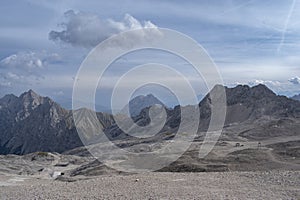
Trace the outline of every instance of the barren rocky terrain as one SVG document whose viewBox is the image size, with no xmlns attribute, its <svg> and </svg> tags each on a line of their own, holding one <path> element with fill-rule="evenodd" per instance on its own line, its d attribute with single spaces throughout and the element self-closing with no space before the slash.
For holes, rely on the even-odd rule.
<svg viewBox="0 0 300 200">
<path fill-rule="evenodd" d="M 245 199 L 300 199 L 300 171 L 268 171 L 266 172 L 221 172 L 199 173 L 152 173 L 125 175 L 106 175 L 73 182 L 65 182 L 43 178 L 20 176 L 9 177 L 0 175 L 0 198 L 3 199 L 90 199 Z"/>
<path fill-rule="evenodd" d="M 94 158 L 83 148 L 77 148 L 64 154 L 40 152 L 23 155 L 1 155 L 0 160 L 0 199 L 300 199 L 300 179 L 299 136 L 275 137 L 259 141 L 263 144 L 258 148 L 256 141 L 241 137 L 237 140 L 225 140 L 225 134 L 223 139 L 219 141 L 210 154 L 205 159 L 199 159 L 197 153 L 201 142 L 195 141 L 187 152 L 175 162 L 157 172 L 141 173 L 140 174 L 119 172 L 102 164 Z M 138 143 L 136 149 L 143 148 Z M 237 141 L 241 145 L 236 147 Z M 115 160 L 116 163 L 124 160 Z"/>
<path fill-rule="evenodd" d="M 191 146 L 178 159 L 176 148 L 171 151 L 166 150 L 159 160 L 176 157 L 174 161 L 153 172 L 134 174 L 139 168 L 130 162 L 131 157 L 127 155 L 120 156 L 118 151 L 108 149 L 109 144 L 91 137 L 94 142 L 86 146 L 81 145 L 75 129 L 71 111 L 65 110 L 48 98 L 43 98 L 31 91 L 25 93 L 19 97 L 7 96 L 1 99 L 0 115 L 4 116 L 0 121 L 1 134 L 0 141 L 0 150 L 4 155 L 0 155 L 0 199 L 300 199 L 300 117 L 299 102 L 276 94 L 263 85 L 253 87 L 245 86 L 238 86 L 234 88 L 226 88 L 227 98 L 227 110 L 226 121 L 221 135 L 213 149 L 205 158 L 199 158 L 199 150 L 203 145 L 206 133 L 207 125 L 210 119 L 211 100 L 209 94 L 198 104 L 201 111 L 199 128 L 196 137 L 188 142 Z M 112 116 L 104 113 L 97 113 L 97 118 L 101 123 L 101 128 L 112 142 L 120 148 L 129 152 L 139 153 L 152 152 L 173 141 L 180 122 L 180 106 L 167 110 L 167 120 L 165 125 L 159 133 L 149 138 L 137 138 L 127 135 L 115 124 Z M 87 149 L 96 147 L 99 152 L 108 152 L 110 158 L 105 166 L 101 160 L 97 160 Z M 138 116 L 133 117 L 134 122 L 142 126 L 149 124 L 149 108 L 145 108 Z M 81 125 L 85 126 L 90 112 L 86 109 L 75 110 L 76 115 L 82 116 L 83 120 Z M 146 165 L 152 170 L 158 163 L 150 160 Z M 131 173 L 118 170 L 120 166 L 130 167 Z M 179 146 L 187 141 L 183 140 L 176 144 Z M 212 91 L 217 91 L 219 86 Z"/>
</svg>

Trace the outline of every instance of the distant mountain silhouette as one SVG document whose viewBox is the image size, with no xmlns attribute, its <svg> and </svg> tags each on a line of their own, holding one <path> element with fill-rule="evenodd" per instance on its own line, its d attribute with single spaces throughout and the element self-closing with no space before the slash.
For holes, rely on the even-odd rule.
<svg viewBox="0 0 300 200">
<path fill-rule="evenodd" d="M 291 96 L 292 99 L 300 101 L 300 94 L 296 95 L 295 94 L 292 98 Z"/>
<path fill-rule="evenodd" d="M 154 105 L 160 105 L 165 107 L 165 105 L 158 99 L 153 95 L 151 94 L 145 95 L 147 96 L 141 95 L 137 96 L 130 100 L 129 105 L 129 112 L 132 117 L 136 116 L 140 114 L 142 110 L 148 107 L 150 107 Z M 128 105 L 120 111 L 122 112 L 120 113 L 125 113 L 125 112 L 128 107 Z"/>
</svg>

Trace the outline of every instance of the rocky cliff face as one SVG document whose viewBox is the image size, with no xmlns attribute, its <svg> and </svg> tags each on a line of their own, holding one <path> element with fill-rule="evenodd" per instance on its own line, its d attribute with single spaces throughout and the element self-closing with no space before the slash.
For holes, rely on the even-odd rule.
<svg viewBox="0 0 300 200">
<path fill-rule="evenodd" d="M 227 121 L 230 122 L 230 121 L 235 122 L 251 119 L 255 119 L 261 117 L 265 115 L 270 115 L 276 117 L 284 116 L 289 117 L 299 117 L 300 110 L 299 103 L 284 96 L 277 95 L 272 91 L 264 85 L 259 85 L 252 87 L 245 85 L 239 85 L 233 88 L 229 88 L 225 87 L 227 103 Z M 200 102 L 199 106 L 202 108 L 209 107 L 210 101 L 210 96 L 209 94 Z M 203 116 L 209 116 L 209 112 Z M 214 89 L 210 92 L 214 94 Z"/>
<path fill-rule="evenodd" d="M 247 120 L 255 120 L 265 116 L 271 116 L 275 118 L 286 117 L 300 117 L 300 110 L 299 103 L 284 96 L 277 95 L 272 91 L 264 85 L 260 85 L 262 84 L 253 87 L 245 86 L 238 86 L 234 88 L 226 88 L 227 100 L 227 106 L 228 104 L 226 122 L 228 123 L 241 122 Z"/>
<path fill-rule="evenodd" d="M 82 145 L 73 122 L 72 112 L 64 109 L 59 105 L 47 97 L 42 97 L 30 90 L 17 97 L 13 95 L 7 95 L 0 99 L 0 154 L 7 154 L 11 153 L 18 154 L 23 154 L 38 151 L 62 152 Z M 99 118 L 103 122 L 103 126 L 107 126 L 110 124 L 109 117 L 101 113 L 97 113 Z"/>
</svg>

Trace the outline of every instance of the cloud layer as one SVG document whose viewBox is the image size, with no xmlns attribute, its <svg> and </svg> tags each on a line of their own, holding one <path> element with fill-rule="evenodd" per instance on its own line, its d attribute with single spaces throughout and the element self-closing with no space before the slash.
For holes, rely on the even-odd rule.
<svg viewBox="0 0 300 200">
<path fill-rule="evenodd" d="M 33 71 L 37 69 L 40 69 L 46 66 L 50 63 L 57 62 L 61 59 L 59 55 L 55 53 L 47 53 L 46 51 L 38 52 L 29 51 L 27 52 L 19 52 L 15 54 L 13 54 L 5 58 L 0 61 L 0 67 L 13 68 L 23 69 L 27 71 Z"/>
<path fill-rule="evenodd" d="M 0 61 L 0 85 L 2 89 L 7 88 L 19 87 L 26 86 L 31 86 L 36 84 L 40 82 L 44 77 L 43 72 L 48 65 L 56 63 L 61 62 L 61 58 L 58 54 L 54 53 L 49 53 L 45 51 L 36 52 L 32 51 L 28 51 L 24 52 L 19 52 L 6 57 Z"/>
<path fill-rule="evenodd" d="M 289 79 L 289 82 L 293 84 L 298 85 L 300 84 L 300 78 L 299 77 L 296 77 Z"/>
<path fill-rule="evenodd" d="M 98 16 L 94 14 L 86 12 L 74 12 L 73 10 L 69 10 L 64 14 L 67 21 L 61 24 L 61 27 L 64 29 L 61 31 L 56 31 L 52 30 L 49 34 L 49 39 L 55 41 L 59 41 L 70 44 L 74 46 L 91 47 L 95 46 L 102 41 L 115 34 L 125 31 L 139 29 L 154 28 L 158 27 L 149 21 L 145 21 L 142 23 L 127 13 L 121 21 L 116 21 L 112 19 L 102 19 Z"/>
</svg>

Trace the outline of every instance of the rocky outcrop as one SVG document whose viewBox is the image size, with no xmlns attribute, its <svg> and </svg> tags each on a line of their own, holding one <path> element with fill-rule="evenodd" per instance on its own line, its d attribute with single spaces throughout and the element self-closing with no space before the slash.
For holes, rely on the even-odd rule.
<svg viewBox="0 0 300 200">
<path fill-rule="evenodd" d="M 80 138 L 78 136 L 73 120 L 72 112 L 63 108 L 48 97 L 42 97 L 31 90 L 29 90 L 18 97 L 11 95 L 7 95 L 0 99 L 0 154 L 25 154 L 37 151 L 58 152 L 62 152 L 82 145 Z M 109 115 L 101 113 L 97 114 L 104 127 L 112 125 L 111 124 Z"/>
<path fill-rule="evenodd" d="M 295 94 L 292 98 L 291 96 L 292 99 L 300 101 L 300 94 L 296 95 Z"/>
<path fill-rule="evenodd" d="M 227 107 L 226 124 L 241 122 L 248 120 L 256 120 L 265 116 L 270 116 L 276 118 L 287 117 L 291 117 L 296 118 L 300 117 L 300 102 L 295 101 L 284 96 L 276 95 L 274 92 L 264 85 L 261 84 L 256 86 L 252 87 L 245 85 L 239 85 L 233 88 L 229 88 L 225 87 L 227 103 Z M 201 117 L 202 115 L 204 119 L 210 117 L 210 99 L 209 101 L 210 95 L 208 94 L 199 104 L 201 112 Z M 214 88 L 211 92 L 214 92 Z"/>
</svg>

